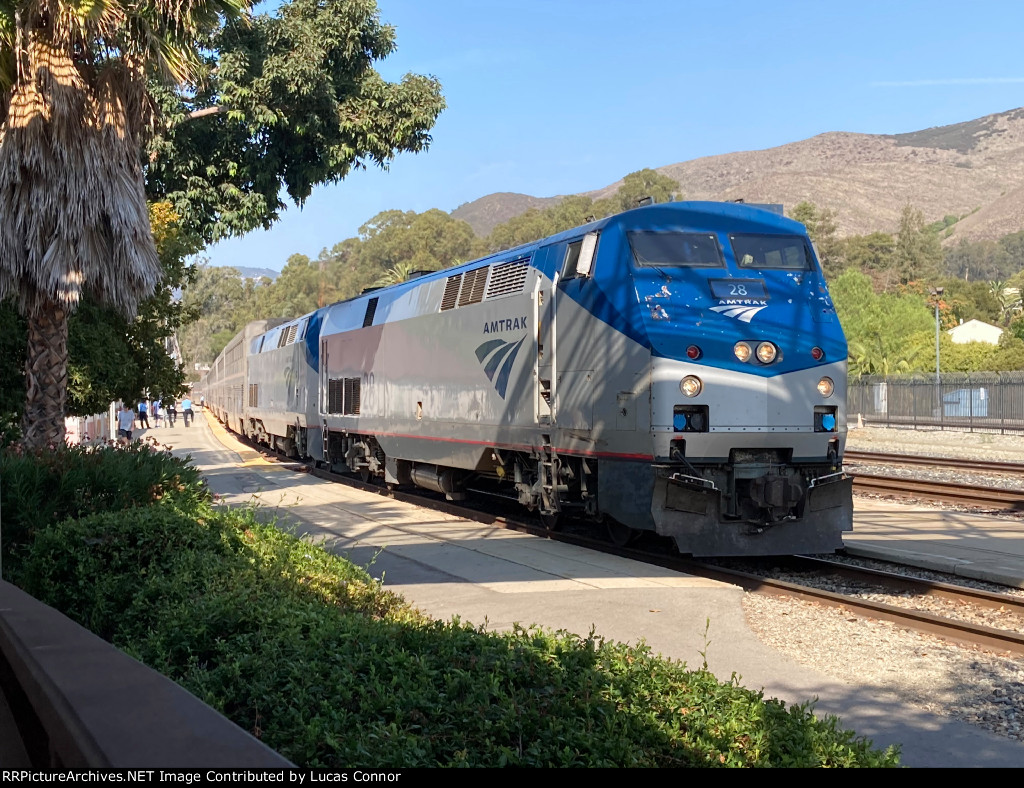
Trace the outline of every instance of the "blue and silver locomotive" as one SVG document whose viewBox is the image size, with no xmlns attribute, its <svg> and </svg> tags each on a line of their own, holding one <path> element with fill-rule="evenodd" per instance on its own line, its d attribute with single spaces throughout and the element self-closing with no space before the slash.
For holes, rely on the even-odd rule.
<svg viewBox="0 0 1024 788">
<path fill-rule="evenodd" d="M 842 547 L 841 533 L 852 528 L 852 480 L 842 469 L 846 432 L 846 342 L 805 227 L 766 208 L 734 203 L 678 202 L 636 208 L 524 246 L 333 304 L 247 340 L 245 398 L 218 396 L 216 379 L 206 381 L 208 401 L 241 403 L 241 413 L 219 414 L 227 424 L 280 449 L 393 485 L 418 485 L 456 498 L 482 494 L 508 497 L 539 513 L 552 528 L 566 515 L 603 523 L 618 542 L 648 530 L 673 539 L 681 552 L 701 557 L 831 552 Z"/>
</svg>

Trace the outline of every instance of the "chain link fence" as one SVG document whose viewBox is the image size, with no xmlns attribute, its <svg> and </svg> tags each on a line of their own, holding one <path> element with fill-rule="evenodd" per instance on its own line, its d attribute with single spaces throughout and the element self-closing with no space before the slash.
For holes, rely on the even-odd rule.
<svg viewBox="0 0 1024 788">
<path fill-rule="evenodd" d="M 996 373 L 949 373 L 938 376 L 916 376 L 896 377 L 862 376 L 848 380 L 848 418 L 850 422 L 868 425 L 910 428 L 931 428 L 981 432 L 1024 433 L 1024 371 Z"/>
</svg>

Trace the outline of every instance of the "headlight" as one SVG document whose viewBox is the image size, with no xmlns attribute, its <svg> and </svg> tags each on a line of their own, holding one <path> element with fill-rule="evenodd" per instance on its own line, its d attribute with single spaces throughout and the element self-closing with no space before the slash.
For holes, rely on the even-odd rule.
<svg viewBox="0 0 1024 788">
<path fill-rule="evenodd" d="M 817 389 L 823 397 L 830 397 L 834 391 L 834 382 L 828 377 L 822 377 L 817 384 Z"/>
<path fill-rule="evenodd" d="M 777 348 L 772 342 L 763 342 L 758 345 L 756 353 L 757 357 L 762 363 L 767 364 L 775 360 L 777 353 Z"/>
<path fill-rule="evenodd" d="M 734 345 L 734 354 L 739 361 L 743 362 L 747 362 L 751 355 L 751 347 L 745 342 L 739 342 Z"/>
<path fill-rule="evenodd" d="M 688 397 L 694 397 L 701 393 L 702 389 L 702 382 L 697 376 L 685 376 L 680 383 L 680 389 L 683 394 Z"/>
</svg>

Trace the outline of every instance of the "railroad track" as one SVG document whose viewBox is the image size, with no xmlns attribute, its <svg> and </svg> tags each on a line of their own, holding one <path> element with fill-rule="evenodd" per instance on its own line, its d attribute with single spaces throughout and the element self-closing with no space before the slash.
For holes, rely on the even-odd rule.
<svg viewBox="0 0 1024 788">
<path fill-rule="evenodd" d="M 853 473 L 853 484 L 855 493 L 880 495 L 915 500 L 923 500 L 984 509 L 988 510 L 1020 512 L 1024 511 L 1024 492 L 983 486 L 875 475 Z"/>
<path fill-rule="evenodd" d="M 552 531 L 540 522 L 476 509 L 426 494 L 389 489 L 381 485 L 281 458 L 264 447 L 249 443 L 266 456 L 296 470 L 310 472 L 320 477 L 426 508 L 555 540 L 739 586 L 750 592 L 812 601 L 818 604 L 844 609 L 864 617 L 890 621 L 900 626 L 938 636 L 958 644 L 1024 655 L 1024 624 L 1016 630 L 995 628 L 903 606 L 862 598 L 857 592 L 839 593 L 819 587 L 824 576 L 838 576 L 878 594 L 942 597 L 955 605 L 973 605 L 1002 611 L 1024 623 L 1024 599 L 1016 597 L 853 566 L 832 561 L 797 556 L 772 559 L 772 563 L 784 566 L 787 573 L 803 573 L 808 581 L 798 583 L 729 566 L 727 562 L 698 561 L 680 556 L 651 534 L 649 549 L 615 546 L 588 533 L 577 533 L 570 529 Z M 892 479 L 904 485 L 906 479 Z"/>
<path fill-rule="evenodd" d="M 782 597 L 797 598 L 850 611 L 861 616 L 890 621 L 899 625 L 964 645 L 1024 655 L 1024 598 L 855 566 L 825 559 L 796 556 L 772 559 L 787 574 L 804 574 L 806 581 L 794 582 L 730 565 L 726 562 L 694 562 L 702 575 L 737 584 L 752 592 Z M 996 628 L 952 617 L 961 613 L 964 607 L 996 611 L 1009 622 L 1008 628 Z M 949 617 L 906 606 L 916 597 L 928 597 L 944 601 L 953 612 Z M 824 583 L 835 585 L 829 578 L 837 578 L 853 587 L 853 593 L 839 593 L 820 587 Z M 885 594 L 903 602 L 890 604 L 863 598 L 858 594 L 867 592 L 873 595 Z M 750 562 L 732 562 L 741 566 Z"/>
<path fill-rule="evenodd" d="M 845 451 L 844 462 L 876 465 L 909 466 L 963 469 L 967 467 L 972 471 L 1020 476 L 1024 475 L 1024 464 L 1008 462 L 969 460 L 889 453 L 856 451 Z"/>
<path fill-rule="evenodd" d="M 870 588 L 876 593 L 890 593 L 895 597 L 908 594 L 943 598 L 956 605 L 972 605 L 1009 612 L 1024 623 L 1024 598 L 994 593 L 805 557 L 784 557 L 773 559 L 774 564 L 782 563 L 788 572 L 800 571 L 808 576 L 808 582 L 797 583 L 722 565 L 680 557 L 670 546 L 652 538 L 647 549 L 615 546 L 591 535 L 565 530 L 551 531 L 542 524 L 515 517 L 484 512 L 458 504 L 386 488 L 321 470 L 313 470 L 317 475 L 428 508 L 473 520 L 503 527 L 650 564 L 739 586 L 750 592 L 812 601 L 821 605 L 843 609 L 864 617 L 889 621 L 906 628 L 934 635 L 961 645 L 1024 655 L 1024 635 L 1020 631 L 999 629 L 903 606 L 862 598 L 853 593 L 839 593 L 816 587 L 812 581 L 826 575 L 836 575 Z"/>
</svg>

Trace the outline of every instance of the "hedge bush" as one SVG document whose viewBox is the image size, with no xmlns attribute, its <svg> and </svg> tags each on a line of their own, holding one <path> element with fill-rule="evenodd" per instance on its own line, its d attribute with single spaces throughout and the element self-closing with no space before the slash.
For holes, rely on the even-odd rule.
<svg viewBox="0 0 1024 788">
<path fill-rule="evenodd" d="M 112 444 L 97 446 L 59 446 L 27 451 L 19 444 L 4 447 L 0 452 L 0 510 L 3 514 L 3 556 L 5 568 L 11 560 L 16 564 L 19 551 L 31 543 L 37 531 L 70 517 L 156 505 L 173 505 L 187 510 L 210 498 L 200 473 L 190 460 L 178 458 L 146 442 L 136 442 L 126 447 Z"/>
<path fill-rule="evenodd" d="M 722 683 L 703 666 L 697 669 L 653 655 L 647 646 L 629 647 L 600 637 L 517 627 L 509 634 L 425 617 L 352 564 L 258 520 L 254 511 L 214 508 L 193 468 L 150 456 L 150 452 L 117 450 L 95 455 L 70 453 L 76 482 L 63 483 L 53 462 L 42 459 L 38 478 L 23 468 L 18 489 L 53 512 L 49 526 L 39 517 L 24 518 L 15 579 L 24 589 L 179 683 L 294 762 L 305 767 L 574 766 L 578 767 L 761 766 L 899 766 L 899 748 L 877 749 L 832 718 L 816 719 L 810 704 L 789 706 L 740 686 L 736 677 Z M 132 492 L 116 495 L 109 487 L 117 472 L 131 478 Z"/>
</svg>

